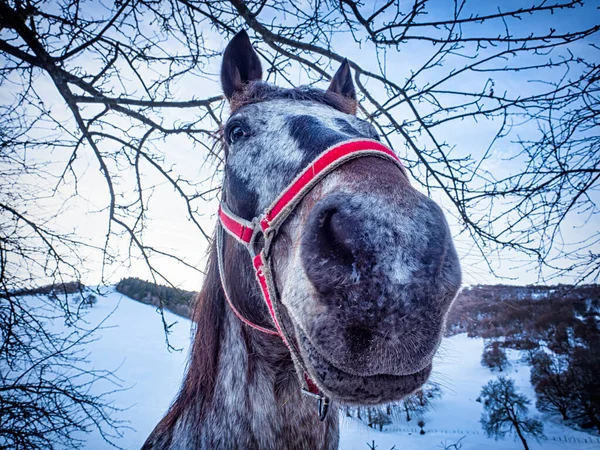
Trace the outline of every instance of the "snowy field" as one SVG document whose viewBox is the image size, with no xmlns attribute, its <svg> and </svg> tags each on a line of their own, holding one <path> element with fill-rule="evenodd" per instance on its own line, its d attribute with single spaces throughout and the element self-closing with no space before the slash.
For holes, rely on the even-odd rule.
<svg viewBox="0 0 600 450">
<path fill-rule="evenodd" d="M 99 323 L 108 316 L 97 335 L 98 339 L 89 345 L 91 364 L 99 369 L 114 369 L 126 390 L 113 394 L 114 406 L 126 409 L 119 418 L 128 421 L 130 427 L 116 443 L 127 449 L 139 449 L 150 432 L 163 415 L 177 392 L 184 371 L 191 330 L 190 321 L 165 312 L 168 323 L 177 321 L 170 336 L 171 345 L 183 349 L 179 352 L 169 352 L 166 347 L 160 318 L 154 307 L 136 302 L 110 289 L 89 311 L 85 319 L 92 325 Z M 478 424 L 483 405 L 475 401 L 483 385 L 496 376 L 479 364 L 484 343 L 482 339 L 471 339 L 463 334 L 445 340 L 435 362 L 433 380 L 441 385 L 443 392 L 442 397 L 434 401 L 434 409 L 424 416 L 426 435 L 419 435 L 416 418 L 409 422 L 399 421 L 387 427 L 381 432 L 372 429 L 355 419 L 341 417 L 341 437 L 340 448 L 346 450 L 369 450 L 367 443 L 375 442 L 377 450 L 414 450 L 443 449 L 442 443 L 451 444 L 462 438 L 462 450 L 523 449 L 522 445 L 511 437 L 498 441 L 486 437 Z M 561 424 L 558 418 L 541 415 L 535 410 L 535 396 L 529 381 L 529 368 L 518 361 L 518 352 L 508 352 L 511 367 L 504 374 L 515 379 L 517 387 L 533 401 L 529 412 L 542 418 L 547 439 L 537 442 L 530 440 L 531 449 L 547 449 L 600 450 L 600 437 L 571 429 Z M 98 450 L 112 448 L 96 433 L 87 437 L 87 449 Z"/>
</svg>

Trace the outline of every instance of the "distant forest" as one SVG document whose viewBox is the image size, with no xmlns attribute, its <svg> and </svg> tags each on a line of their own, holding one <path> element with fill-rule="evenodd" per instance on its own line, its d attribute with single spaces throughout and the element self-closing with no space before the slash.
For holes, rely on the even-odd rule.
<svg viewBox="0 0 600 450">
<path fill-rule="evenodd" d="M 117 291 L 137 301 L 166 309 L 180 316 L 187 318 L 191 318 L 194 300 L 197 293 L 191 291 L 187 291 L 146 281 L 135 277 L 121 279 L 116 286 Z"/>
<path fill-rule="evenodd" d="M 80 281 L 72 281 L 70 282 L 50 284 L 28 289 L 22 289 L 10 292 L 10 296 L 37 295 L 47 295 L 51 296 L 60 295 L 66 295 L 81 292 L 86 288 Z M 7 293 L 0 293 L 0 298 L 7 298 Z"/>
<path fill-rule="evenodd" d="M 593 322 L 597 319 L 600 308 L 600 284 L 576 286 L 564 285 L 542 286 L 479 285 L 463 288 L 448 314 L 446 333 L 449 336 L 465 332 L 472 337 L 494 338 L 503 337 L 509 339 L 514 336 L 524 345 L 534 345 L 524 342 L 525 335 L 534 341 L 550 332 L 565 335 L 568 329 L 585 327 L 586 320 Z"/>
</svg>

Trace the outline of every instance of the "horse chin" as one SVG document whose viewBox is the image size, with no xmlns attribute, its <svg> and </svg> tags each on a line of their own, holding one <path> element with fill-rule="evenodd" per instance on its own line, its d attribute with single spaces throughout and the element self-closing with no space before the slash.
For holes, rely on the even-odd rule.
<svg viewBox="0 0 600 450">
<path fill-rule="evenodd" d="M 418 390 L 428 379 L 432 369 L 431 361 L 425 362 L 424 367 L 414 373 L 405 375 L 381 374 L 363 376 L 349 373 L 340 369 L 323 357 L 300 327 L 296 327 L 297 338 L 300 345 L 302 356 L 309 369 L 311 377 L 320 389 L 333 399 L 345 404 L 354 405 L 375 405 L 400 400 Z"/>
</svg>

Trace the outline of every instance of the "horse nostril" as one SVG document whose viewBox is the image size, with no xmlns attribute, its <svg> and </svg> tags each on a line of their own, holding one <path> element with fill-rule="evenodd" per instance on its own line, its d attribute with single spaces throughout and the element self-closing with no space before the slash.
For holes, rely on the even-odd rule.
<svg viewBox="0 0 600 450">
<path fill-rule="evenodd" d="M 352 352 L 360 353 L 368 349 L 371 344 L 372 338 L 372 331 L 368 328 L 364 326 L 358 325 L 352 325 L 347 327 L 346 333 L 347 333 L 346 337 L 349 347 Z"/>
<path fill-rule="evenodd" d="M 345 265 L 351 265 L 353 261 L 353 254 L 348 244 L 351 242 L 348 231 L 345 227 L 343 215 L 335 208 L 322 210 L 318 222 L 318 226 L 316 231 L 321 249 L 327 256 L 335 260 L 339 263 Z"/>
<path fill-rule="evenodd" d="M 301 256 L 304 269 L 307 277 L 323 298 L 330 298 L 337 304 L 336 295 L 348 287 L 356 285 L 362 272 L 361 265 L 367 255 L 364 242 L 361 238 L 361 223 L 358 219 L 359 213 L 349 205 L 349 198 L 345 195 L 332 195 L 316 203 L 305 222 L 302 239 Z"/>
</svg>

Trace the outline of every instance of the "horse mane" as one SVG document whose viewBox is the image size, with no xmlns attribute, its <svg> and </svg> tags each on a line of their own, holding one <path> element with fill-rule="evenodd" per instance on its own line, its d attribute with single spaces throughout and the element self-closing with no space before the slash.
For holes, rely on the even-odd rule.
<svg viewBox="0 0 600 450">
<path fill-rule="evenodd" d="M 214 392 L 220 347 L 221 335 L 225 313 L 225 301 L 219 277 L 216 249 L 213 238 L 213 243 L 210 247 L 206 275 L 202 288 L 196 298 L 192 318 L 195 325 L 195 335 L 182 386 L 168 412 L 152 432 L 143 448 L 166 448 L 170 445 L 175 424 L 183 412 L 191 410 L 200 413 L 202 404 L 210 403 Z M 198 413 L 197 420 L 203 418 Z"/>
<path fill-rule="evenodd" d="M 208 257 L 207 270 L 202 288 L 196 298 L 192 318 L 195 326 L 193 343 L 182 386 L 175 400 L 164 417 L 147 440 L 156 446 L 150 448 L 161 448 L 170 446 L 171 434 L 178 419 L 184 411 L 195 411 L 198 424 L 203 419 L 202 412 L 207 410 L 202 407 L 211 403 L 216 385 L 218 368 L 218 360 L 221 348 L 223 325 L 226 315 L 227 302 L 222 288 L 218 267 L 216 239 L 213 238 Z M 255 323 L 268 327 L 272 326 L 267 311 L 262 311 L 256 296 L 261 293 L 256 290 L 250 259 L 246 264 L 239 262 L 248 257 L 246 250 L 235 245 L 227 245 L 233 242 L 225 238 L 224 247 L 224 270 L 226 279 L 235 281 L 228 284 L 227 288 L 231 297 L 238 300 L 236 307 L 247 317 Z M 243 330 L 245 341 L 247 331 Z"/>
<path fill-rule="evenodd" d="M 344 113 L 354 115 L 356 110 L 356 101 L 336 93 L 306 86 L 302 86 L 293 88 L 282 88 L 263 81 L 254 81 L 247 84 L 243 90 L 235 92 L 230 101 L 230 106 L 232 114 L 244 106 L 251 104 L 278 99 L 287 99 L 297 101 L 311 101 L 324 104 Z"/>
</svg>

